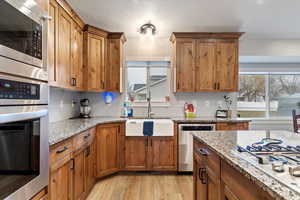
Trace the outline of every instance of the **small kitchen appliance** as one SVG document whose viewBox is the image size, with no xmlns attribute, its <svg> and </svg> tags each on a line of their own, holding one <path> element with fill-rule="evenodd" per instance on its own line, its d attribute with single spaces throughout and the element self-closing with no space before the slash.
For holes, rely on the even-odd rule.
<svg viewBox="0 0 300 200">
<path fill-rule="evenodd" d="M 89 104 L 89 99 L 81 99 L 80 102 L 80 117 L 85 118 L 90 118 L 91 108 Z"/>
</svg>

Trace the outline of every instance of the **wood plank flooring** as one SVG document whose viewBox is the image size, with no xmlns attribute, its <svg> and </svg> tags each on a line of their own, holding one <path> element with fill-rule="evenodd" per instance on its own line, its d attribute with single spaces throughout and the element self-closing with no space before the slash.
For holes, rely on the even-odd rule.
<svg viewBox="0 0 300 200">
<path fill-rule="evenodd" d="M 143 174 L 133 175 L 121 174 L 104 179 L 99 181 L 94 187 L 86 200 L 193 200 L 193 179 L 191 175 L 155 175 Z"/>
</svg>

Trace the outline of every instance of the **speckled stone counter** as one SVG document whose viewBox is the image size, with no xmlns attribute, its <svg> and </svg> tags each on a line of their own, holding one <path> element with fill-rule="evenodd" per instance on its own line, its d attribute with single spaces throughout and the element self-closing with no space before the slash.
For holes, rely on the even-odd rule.
<svg viewBox="0 0 300 200">
<path fill-rule="evenodd" d="M 213 132 L 191 132 L 196 140 L 197 140 L 208 145 L 211 149 L 215 150 L 218 155 L 245 176 L 260 187 L 271 195 L 274 199 L 295 200 L 300 200 L 300 194 L 296 191 L 281 182 L 274 176 L 273 176 L 262 168 L 259 164 L 255 162 L 251 162 L 247 161 L 237 153 L 236 146 L 238 145 L 245 146 L 259 141 L 263 138 L 269 137 L 273 138 L 280 139 L 291 145 L 295 145 L 300 143 L 300 136 L 290 132 L 282 131 L 215 131 Z"/>
<path fill-rule="evenodd" d="M 227 123 L 244 122 L 250 122 L 252 121 L 248 119 L 236 118 L 220 118 L 210 117 L 196 118 L 192 118 L 176 117 L 172 117 L 174 118 L 170 118 L 176 123 L 218 123 L 223 122 Z"/>
<path fill-rule="evenodd" d="M 118 122 L 123 122 L 127 120 L 123 118 L 98 117 L 94 117 L 96 118 L 84 119 L 69 119 L 61 121 L 50 123 L 49 141 L 49 145 L 53 145 L 71 137 L 90 128 L 94 127 L 99 124 L 111 123 Z"/>
</svg>

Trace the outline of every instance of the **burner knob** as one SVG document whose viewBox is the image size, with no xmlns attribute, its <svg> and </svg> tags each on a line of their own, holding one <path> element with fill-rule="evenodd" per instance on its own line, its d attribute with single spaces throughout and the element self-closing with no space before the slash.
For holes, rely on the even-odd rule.
<svg viewBox="0 0 300 200">
<path fill-rule="evenodd" d="M 284 163 L 281 161 L 275 161 L 273 162 L 272 163 L 272 170 L 276 172 L 284 172 Z"/>
<path fill-rule="evenodd" d="M 289 171 L 290 175 L 297 177 L 300 177 L 300 166 L 291 166 L 293 167 L 289 167 Z"/>
</svg>

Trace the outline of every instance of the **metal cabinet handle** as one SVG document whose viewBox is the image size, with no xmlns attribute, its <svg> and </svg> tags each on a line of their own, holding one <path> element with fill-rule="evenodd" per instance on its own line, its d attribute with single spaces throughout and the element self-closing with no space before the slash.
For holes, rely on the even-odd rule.
<svg viewBox="0 0 300 200">
<path fill-rule="evenodd" d="M 84 136 L 84 140 L 85 139 L 89 138 L 91 134 L 89 132 L 88 134 Z"/>
<path fill-rule="evenodd" d="M 197 151 L 203 156 L 208 156 L 210 154 L 207 149 L 201 148 L 200 147 Z"/>
<path fill-rule="evenodd" d="M 206 168 L 199 168 L 198 171 L 198 176 L 201 181 L 202 184 L 206 184 L 207 183 L 206 179 L 207 177 L 206 174 L 207 176 L 206 169 Z"/>
<path fill-rule="evenodd" d="M 66 145 L 63 149 L 59 150 L 56 151 L 57 155 L 58 154 L 62 153 L 68 149 L 68 147 Z"/>
<path fill-rule="evenodd" d="M 76 86 L 76 78 L 71 78 L 71 84 L 72 86 Z"/>
</svg>

